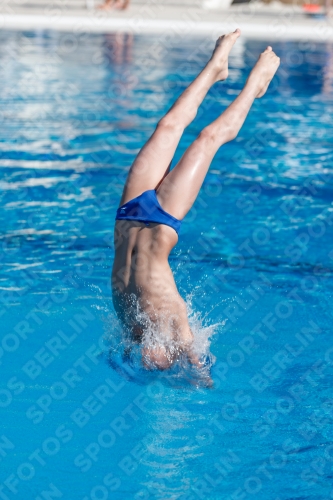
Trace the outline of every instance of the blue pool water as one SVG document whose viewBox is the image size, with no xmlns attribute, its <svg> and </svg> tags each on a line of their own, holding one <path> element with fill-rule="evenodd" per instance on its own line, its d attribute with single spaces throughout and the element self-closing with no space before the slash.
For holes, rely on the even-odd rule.
<svg viewBox="0 0 333 500">
<path fill-rule="evenodd" d="M 212 39 L 175 36 L 83 35 L 4 32 L 0 34 L 1 89 L 0 136 L 1 237 L 0 456 L 0 499 L 136 500 L 255 499 L 283 500 L 333 498 L 332 292 L 333 228 L 332 179 L 333 46 L 329 44 L 273 43 L 283 62 L 266 96 L 256 102 L 238 138 L 218 152 L 195 206 L 183 224 L 180 240 L 170 259 L 182 295 L 187 299 L 197 339 L 211 341 L 210 350 L 216 361 L 210 373 L 215 384 L 208 390 L 189 375 L 146 376 L 123 365 L 111 368 L 107 350 L 119 333 L 110 298 L 110 271 L 112 262 L 114 215 L 128 167 L 158 120 L 206 61 L 213 44 Z M 187 129 L 176 155 L 176 160 L 204 126 L 216 117 L 240 90 L 259 52 L 265 48 L 265 42 L 244 41 L 233 51 L 229 81 L 213 87 L 194 123 Z"/>
</svg>

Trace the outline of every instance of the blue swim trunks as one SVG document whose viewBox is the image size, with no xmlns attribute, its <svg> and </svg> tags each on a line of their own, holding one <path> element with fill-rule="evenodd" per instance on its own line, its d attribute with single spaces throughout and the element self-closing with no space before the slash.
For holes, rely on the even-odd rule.
<svg viewBox="0 0 333 500">
<path fill-rule="evenodd" d="M 177 219 L 165 211 L 159 204 L 155 190 L 147 190 L 137 197 L 129 201 L 117 209 L 116 220 L 132 220 L 142 222 L 149 226 L 149 223 L 157 223 L 167 225 L 173 228 L 178 235 L 181 225 L 181 221 Z"/>
</svg>

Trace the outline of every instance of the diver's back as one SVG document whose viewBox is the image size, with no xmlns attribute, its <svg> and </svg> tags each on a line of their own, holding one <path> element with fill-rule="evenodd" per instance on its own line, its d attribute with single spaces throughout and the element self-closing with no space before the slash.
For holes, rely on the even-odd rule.
<svg viewBox="0 0 333 500">
<path fill-rule="evenodd" d="M 194 339 L 188 324 L 186 304 L 178 292 L 168 260 L 170 252 L 178 240 L 177 233 L 170 227 L 160 224 L 150 224 L 149 228 L 142 223 L 131 221 L 116 221 L 115 234 L 115 255 L 112 278 L 113 301 L 117 315 L 137 343 L 142 341 L 153 332 L 156 340 L 162 336 L 166 343 L 173 342 L 177 339 L 184 347 Z M 155 355 L 154 363 L 164 369 L 167 365 L 163 361 L 158 362 Z"/>
<path fill-rule="evenodd" d="M 131 293 L 140 294 L 145 291 L 148 292 L 153 280 L 155 285 L 159 282 L 168 282 L 172 278 L 173 286 L 175 287 L 174 280 L 168 262 L 168 258 L 171 250 L 178 241 L 178 237 L 175 231 L 171 228 L 164 225 L 151 223 L 148 227 L 143 223 L 132 221 L 121 221 L 116 221 L 114 242 L 115 246 L 115 256 L 112 274 L 112 288 L 119 293 Z M 158 293 L 158 290 L 154 289 L 154 294 Z"/>
</svg>

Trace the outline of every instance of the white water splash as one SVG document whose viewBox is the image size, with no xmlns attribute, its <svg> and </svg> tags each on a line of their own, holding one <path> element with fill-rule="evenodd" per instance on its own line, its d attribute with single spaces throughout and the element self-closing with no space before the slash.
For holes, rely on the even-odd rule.
<svg viewBox="0 0 333 500">
<path fill-rule="evenodd" d="M 117 371 L 122 377 L 140 384 L 146 384 L 157 378 L 172 386 L 182 387 L 186 386 L 190 387 L 211 386 L 210 370 L 215 361 L 215 357 L 210 351 L 212 337 L 223 327 L 224 322 L 209 325 L 209 320 L 202 316 L 192 308 L 192 296 L 188 296 L 186 302 L 190 327 L 194 337 L 192 350 L 200 362 L 196 365 L 190 363 L 187 356 L 179 354 L 179 344 L 173 340 L 165 338 L 162 332 L 157 329 L 156 324 L 151 321 L 146 313 L 137 306 L 136 312 L 138 324 L 144 325 L 144 333 L 140 343 L 133 341 L 128 331 L 127 333 L 112 309 L 104 319 L 105 340 L 107 360 L 111 367 Z M 168 369 L 161 371 L 155 369 L 142 359 L 142 348 L 165 348 L 172 358 L 177 358 Z"/>
</svg>

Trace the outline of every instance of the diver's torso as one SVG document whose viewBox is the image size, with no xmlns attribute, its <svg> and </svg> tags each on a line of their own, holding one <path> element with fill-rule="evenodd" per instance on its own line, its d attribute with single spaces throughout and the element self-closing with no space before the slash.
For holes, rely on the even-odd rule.
<svg viewBox="0 0 333 500">
<path fill-rule="evenodd" d="M 155 317 L 170 317 L 170 312 L 174 312 L 177 316 L 186 314 L 186 306 L 178 291 L 168 262 L 168 258 L 171 250 L 178 241 L 177 233 L 168 226 L 151 223 L 149 227 L 142 223 L 131 221 L 116 221 L 115 234 L 115 256 L 112 274 L 112 286 L 114 306 L 119 317 L 124 323 L 137 323 L 138 314 L 137 307 L 146 313 L 153 322 Z"/>
</svg>

